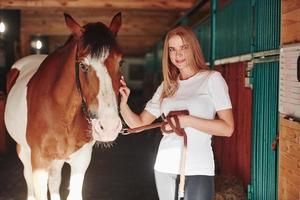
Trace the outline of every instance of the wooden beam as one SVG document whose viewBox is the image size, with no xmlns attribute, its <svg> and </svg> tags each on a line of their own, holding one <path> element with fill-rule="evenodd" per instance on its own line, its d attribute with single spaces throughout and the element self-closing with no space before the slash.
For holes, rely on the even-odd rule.
<svg viewBox="0 0 300 200">
<path fill-rule="evenodd" d="M 168 11 L 163 12 L 153 11 L 136 11 L 132 12 L 126 11 L 122 13 L 123 17 L 123 24 L 119 33 L 118 34 L 118 39 L 120 46 L 123 51 L 124 55 L 142 55 L 152 48 L 157 41 L 162 38 L 164 33 L 168 31 L 175 20 L 179 18 L 181 14 L 179 13 Z M 83 25 L 87 23 L 100 21 L 108 25 L 116 12 L 112 10 L 104 11 L 100 9 L 85 9 L 84 13 L 82 9 L 68 9 L 64 10 L 60 9 L 49 9 L 46 11 L 36 9 L 26 10 L 21 12 L 21 31 L 22 35 L 27 36 L 26 39 L 30 36 L 35 35 L 45 35 L 50 36 L 49 45 L 50 52 L 57 46 L 64 43 L 65 39 L 70 33 L 64 22 L 63 12 L 67 12 L 71 14 L 74 19 L 80 24 Z M 22 53 L 26 53 L 26 48 L 24 45 L 29 42 L 27 40 L 26 43 L 22 42 Z"/>
<path fill-rule="evenodd" d="M 177 18 L 179 18 L 179 14 L 170 13 L 166 12 L 134 12 L 135 13 L 123 12 L 123 24 L 120 31 L 120 35 L 160 35 L 166 31 Z M 65 24 L 62 10 L 55 10 L 46 12 L 34 10 L 28 11 L 21 11 L 21 23 L 22 31 L 30 34 L 53 35 L 66 35 L 70 34 L 70 33 Z M 87 10 L 84 15 L 80 11 L 78 12 L 75 10 L 68 10 L 72 16 L 79 24 L 83 25 L 89 22 L 95 22 L 100 21 L 108 25 L 116 12 L 107 12 L 103 14 L 98 10 Z M 86 15 L 87 12 L 90 15 Z"/>
<path fill-rule="evenodd" d="M 192 7 L 196 0 L 154 0 L 150 1 L 134 0 L 56 0 L 26 0 L 0 1 L 1 8 L 16 8 L 21 9 L 21 38 L 22 48 L 22 55 L 26 54 L 29 47 L 25 47 L 29 42 L 30 36 L 37 35 L 46 35 L 50 37 L 65 37 L 71 34 L 65 24 L 63 13 L 69 13 L 81 26 L 93 22 L 99 22 L 109 25 L 113 17 L 117 12 L 122 11 L 122 26 L 118 35 L 118 40 L 123 51 L 124 55 L 132 55 L 143 54 L 152 48 L 155 44 L 174 24 L 180 17 L 184 15 L 186 10 Z M 53 49 L 57 45 L 58 41 L 51 41 L 55 43 L 49 49 Z"/>
<path fill-rule="evenodd" d="M 125 56 L 142 56 L 153 47 L 153 45 L 161 39 L 162 39 L 161 36 L 117 36 L 117 41 L 121 48 L 121 50 Z M 49 44 L 49 53 L 54 51 L 57 48 L 65 43 L 68 37 L 69 36 L 50 36 L 48 40 Z M 29 51 L 29 45 L 30 41 L 29 40 L 29 36 L 26 34 L 22 34 L 22 54 L 23 56 L 28 55 Z"/>
<path fill-rule="evenodd" d="M 69 35 L 70 33 L 69 29 L 68 29 L 64 23 L 65 22 L 59 23 L 54 23 L 46 21 L 42 21 L 34 23 L 29 23 L 21 27 L 22 32 L 25 32 L 32 35 Z M 155 23 L 154 22 L 152 23 L 148 23 L 149 26 L 145 27 L 139 24 L 124 24 L 119 33 L 119 35 L 130 35 L 143 36 L 154 35 L 158 36 L 162 34 L 164 32 L 168 30 L 168 26 L 161 25 L 155 26 L 154 27 Z"/>
<path fill-rule="evenodd" d="M 191 8 L 196 1 L 197 0 L 153 0 L 149 1 L 133 0 L 16 0 L 10 1 L 6 0 L 0 2 L 1 9 L 2 8 L 24 9 L 29 8 L 92 8 L 90 7 L 97 8 L 102 8 L 109 9 L 113 8 L 118 9 L 141 9 L 164 10 L 185 10 Z"/>
</svg>

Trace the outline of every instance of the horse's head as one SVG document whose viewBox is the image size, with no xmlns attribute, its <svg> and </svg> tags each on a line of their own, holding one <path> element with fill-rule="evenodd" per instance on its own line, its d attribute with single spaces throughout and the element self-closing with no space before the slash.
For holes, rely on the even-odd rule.
<svg viewBox="0 0 300 200">
<path fill-rule="evenodd" d="M 118 135 L 122 127 L 122 124 L 118 112 L 118 104 L 117 100 L 118 94 L 120 76 L 119 67 L 122 57 L 122 55 L 116 41 L 116 37 L 121 25 L 121 13 L 114 16 L 109 27 L 100 22 L 87 24 L 82 27 L 69 15 L 65 13 L 65 20 L 67 25 L 72 32 L 73 36 L 72 36 L 77 42 L 76 65 L 76 75 L 77 89 L 78 89 L 82 99 L 83 112 L 89 120 L 91 125 L 92 136 L 96 141 L 105 142 L 114 141 Z"/>
</svg>

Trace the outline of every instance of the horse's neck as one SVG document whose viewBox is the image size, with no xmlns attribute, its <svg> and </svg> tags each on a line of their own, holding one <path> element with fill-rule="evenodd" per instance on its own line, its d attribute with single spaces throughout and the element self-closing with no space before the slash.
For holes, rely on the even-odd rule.
<svg viewBox="0 0 300 200">
<path fill-rule="evenodd" d="M 74 40 L 70 40 L 66 45 L 59 49 L 54 52 L 47 57 L 41 65 L 39 69 L 28 85 L 30 91 L 30 87 L 34 94 L 42 93 L 47 94 L 47 98 L 52 99 L 58 105 L 63 106 L 65 110 L 67 105 L 71 109 L 70 105 L 80 104 L 80 99 L 76 88 L 75 73 L 76 46 L 76 42 Z"/>
<path fill-rule="evenodd" d="M 70 102 L 73 98 L 73 96 L 77 94 L 76 86 L 75 69 L 76 52 L 77 50 L 76 43 L 73 42 L 75 41 L 70 41 L 71 44 L 67 44 L 61 51 L 62 52 L 57 52 L 56 58 L 58 58 L 60 62 L 60 64 L 56 66 L 56 73 L 52 86 L 53 96 L 58 99 L 62 102 Z"/>
</svg>

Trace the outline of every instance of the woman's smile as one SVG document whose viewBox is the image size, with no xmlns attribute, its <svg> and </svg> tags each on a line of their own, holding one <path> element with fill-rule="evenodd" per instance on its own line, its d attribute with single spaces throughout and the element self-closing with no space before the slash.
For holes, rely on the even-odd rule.
<svg viewBox="0 0 300 200">
<path fill-rule="evenodd" d="M 177 59 L 174 61 L 178 64 L 181 64 L 185 62 L 187 60 L 185 59 Z"/>
</svg>

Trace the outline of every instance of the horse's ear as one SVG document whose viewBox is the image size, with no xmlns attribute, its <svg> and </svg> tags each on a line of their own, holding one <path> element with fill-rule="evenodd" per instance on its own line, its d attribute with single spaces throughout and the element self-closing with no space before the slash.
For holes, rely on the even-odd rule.
<svg viewBox="0 0 300 200">
<path fill-rule="evenodd" d="M 82 35 L 83 33 L 83 29 L 69 14 L 65 13 L 64 12 L 65 21 L 67 26 L 71 31 L 75 37 L 75 38 L 79 39 Z"/>
<path fill-rule="evenodd" d="M 120 28 L 122 23 L 122 19 L 121 12 L 118 13 L 114 16 L 112 20 L 109 28 L 113 33 L 116 36 Z"/>
</svg>

